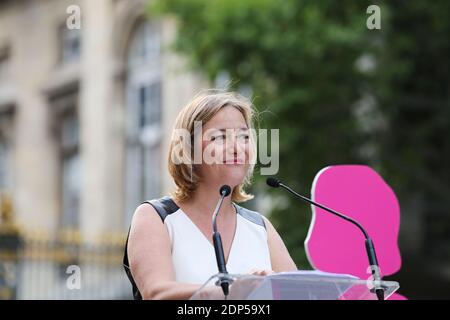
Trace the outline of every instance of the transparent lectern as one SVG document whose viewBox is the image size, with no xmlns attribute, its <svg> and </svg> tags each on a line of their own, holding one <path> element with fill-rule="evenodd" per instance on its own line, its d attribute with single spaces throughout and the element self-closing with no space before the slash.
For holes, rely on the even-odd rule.
<svg viewBox="0 0 450 320">
<path fill-rule="evenodd" d="M 316 271 L 298 271 L 292 272 L 280 273 L 266 276 L 219 274 L 213 276 L 198 290 L 193 295 L 190 300 L 221 300 L 225 299 L 222 289 L 218 284 L 219 279 L 228 278 L 231 283 L 227 300 L 377 300 L 374 288 L 383 288 L 385 300 L 399 288 L 399 283 L 392 281 L 384 281 L 362 280 L 350 275 L 327 273 Z"/>
</svg>

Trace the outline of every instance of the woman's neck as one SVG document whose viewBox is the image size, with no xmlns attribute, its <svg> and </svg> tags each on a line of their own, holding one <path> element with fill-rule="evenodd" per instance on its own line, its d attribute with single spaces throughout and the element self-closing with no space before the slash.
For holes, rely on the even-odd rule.
<svg viewBox="0 0 450 320">
<path fill-rule="evenodd" d="M 211 217 L 216 207 L 220 197 L 219 191 L 221 186 L 215 186 L 211 185 L 199 184 L 196 189 L 192 196 L 181 204 L 185 206 L 199 214 L 205 215 Z M 232 214 L 235 214 L 235 210 L 232 203 L 230 194 L 229 196 L 225 197 L 221 206 L 220 213 L 221 217 L 225 217 Z"/>
</svg>

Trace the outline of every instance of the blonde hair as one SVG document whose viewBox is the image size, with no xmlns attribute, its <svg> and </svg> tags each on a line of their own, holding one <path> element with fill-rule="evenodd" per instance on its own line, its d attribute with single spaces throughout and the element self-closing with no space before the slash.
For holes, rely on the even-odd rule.
<svg viewBox="0 0 450 320">
<path fill-rule="evenodd" d="M 249 129 L 253 129 L 253 120 L 255 112 L 251 101 L 239 94 L 234 92 L 227 92 L 216 90 L 206 90 L 195 96 L 180 112 L 176 119 L 170 143 L 168 162 L 168 169 L 176 185 L 176 189 L 170 193 L 175 201 L 183 201 L 189 198 L 196 189 L 199 182 L 199 176 L 191 159 L 194 151 L 194 142 L 193 144 L 195 123 L 200 120 L 202 125 L 207 122 L 224 107 L 231 106 L 235 108 L 241 112 Z M 231 200 L 235 202 L 244 202 L 253 198 L 253 195 L 247 193 L 243 188 L 250 184 L 254 168 L 254 161 L 250 161 L 250 165 L 243 182 L 234 188 L 231 195 Z M 179 129 L 188 131 L 191 137 L 190 141 L 183 141 L 177 133 Z M 256 155 L 256 145 L 253 137 L 250 133 L 250 142 L 253 149 L 253 154 Z M 181 149 L 180 153 L 176 152 L 176 148 Z"/>
</svg>

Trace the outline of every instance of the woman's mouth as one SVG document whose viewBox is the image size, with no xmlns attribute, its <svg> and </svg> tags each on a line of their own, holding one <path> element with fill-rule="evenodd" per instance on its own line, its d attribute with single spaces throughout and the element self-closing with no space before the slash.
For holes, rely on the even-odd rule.
<svg viewBox="0 0 450 320">
<path fill-rule="evenodd" d="M 224 164 L 244 164 L 244 161 L 241 159 L 235 158 L 230 160 L 224 161 Z"/>
</svg>

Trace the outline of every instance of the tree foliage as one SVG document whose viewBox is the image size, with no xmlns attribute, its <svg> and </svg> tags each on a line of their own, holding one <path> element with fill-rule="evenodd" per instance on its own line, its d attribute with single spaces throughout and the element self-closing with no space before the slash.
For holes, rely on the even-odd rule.
<svg viewBox="0 0 450 320">
<path fill-rule="evenodd" d="M 366 25 L 368 1 L 298 0 L 154 0 L 149 7 L 149 13 L 175 16 L 178 26 L 178 35 L 173 47 L 188 57 L 192 67 L 202 72 L 212 81 L 223 72 L 230 74 L 232 90 L 248 85 L 252 90 L 254 103 L 261 113 L 261 128 L 280 128 L 280 170 L 278 176 L 300 192 L 308 195 L 315 174 L 324 167 L 332 164 L 364 163 L 375 167 L 394 188 L 400 190 L 401 201 L 409 201 L 403 196 L 413 192 L 420 196 L 436 195 L 436 200 L 448 203 L 449 172 L 446 166 L 449 162 L 449 51 L 448 45 L 449 23 L 446 15 L 450 10 L 447 2 L 392 1 L 382 6 L 382 30 L 368 30 Z M 285 205 L 274 209 L 271 216 L 299 267 L 307 267 L 303 244 L 310 221 L 310 207 L 289 197 L 284 197 Z M 262 185 L 263 178 L 257 178 L 257 182 Z"/>
</svg>

